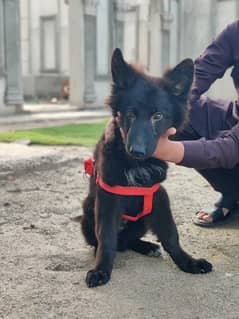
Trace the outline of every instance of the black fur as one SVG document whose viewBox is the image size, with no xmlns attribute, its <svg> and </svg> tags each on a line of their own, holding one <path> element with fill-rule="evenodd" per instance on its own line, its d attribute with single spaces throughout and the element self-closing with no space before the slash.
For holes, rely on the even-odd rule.
<svg viewBox="0 0 239 319">
<path fill-rule="evenodd" d="M 183 61 L 172 70 L 168 71 L 161 79 L 149 77 L 144 74 L 138 72 L 125 62 L 120 50 L 116 49 L 113 54 L 112 61 L 112 72 L 113 80 L 112 95 L 110 101 L 113 116 L 119 118 L 119 122 L 115 122 L 114 129 L 110 138 L 103 135 L 96 147 L 94 156 L 97 174 L 101 176 L 104 182 L 110 185 L 118 185 L 151 186 L 156 183 L 164 181 L 166 177 L 167 163 L 152 157 L 155 148 L 160 135 L 172 126 L 179 128 L 185 120 L 188 111 L 187 100 L 193 77 L 193 62 L 189 59 Z M 122 251 L 130 249 L 146 255 L 152 255 L 156 256 L 160 254 L 158 245 L 140 240 L 149 228 L 155 235 L 180 269 L 190 273 L 205 273 L 211 271 L 212 265 L 203 259 L 194 259 L 181 248 L 176 227 L 171 212 L 168 196 L 163 186 L 154 194 L 152 213 L 135 222 L 122 223 L 121 213 L 126 213 L 130 215 L 136 215 L 142 208 L 143 198 L 136 196 L 124 196 L 113 195 L 100 188 L 95 182 L 95 177 L 91 177 L 89 192 L 83 204 L 82 230 L 87 242 L 96 248 L 96 264 L 94 269 L 89 271 L 86 278 L 86 282 L 89 287 L 93 287 L 107 283 L 111 275 L 116 250 Z"/>
</svg>

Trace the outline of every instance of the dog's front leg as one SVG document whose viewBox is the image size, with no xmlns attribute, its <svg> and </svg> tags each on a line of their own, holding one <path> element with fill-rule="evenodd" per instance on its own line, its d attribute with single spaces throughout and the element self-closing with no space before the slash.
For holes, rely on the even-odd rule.
<svg viewBox="0 0 239 319">
<path fill-rule="evenodd" d="M 120 214 L 117 208 L 117 201 L 114 195 L 108 193 L 101 189 L 98 189 L 95 205 L 95 217 L 96 223 L 95 230 L 98 243 L 96 254 L 96 264 L 94 269 L 88 271 L 86 278 L 86 282 L 89 287 L 97 287 L 95 286 L 106 284 L 110 279 L 111 274 L 113 266 L 113 263 L 117 247 L 117 235 L 119 222 L 120 218 Z"/>
<path fill-rule="evenodd" d="M 158 201 L 155 203 L 158 208 L 158 213 L 155 213 L 151 221 L 152 227 L 153 232 L 157 235 L 162 244 L 164 248 L 169 254 L 177 266 L 182 270 L 186 272 L 195 274 L 202 273 L 206 273 L 212 271 L 212 266 L 207 260 L 203 259 L 196 259 L 191 256 L 183 250 L 179 242 L 179 238 L 176 226 L 174 222 L 170 207 L 168 198 L 167 194 L 162 186 L 159 194 Z"/>
</svg>

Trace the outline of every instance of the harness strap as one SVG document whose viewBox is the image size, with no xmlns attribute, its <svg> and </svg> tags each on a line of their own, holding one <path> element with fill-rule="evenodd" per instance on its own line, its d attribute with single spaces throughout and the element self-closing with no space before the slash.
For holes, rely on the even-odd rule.
<svg viewBox="0 0 239 319">
<path fill-rule="evenodd" d="M 91 157 L 89 158 L 88 159 L 84 161 L 84 167 L 85 173 L 91 176 L 95 175 L 94 174 L 95 169 L 94 168 L 94 162 L 92 158 Z"/>
<path fill-rule="evenodd" d="M 97 175 L 96 182 L 101 188 L 110 193 L 117 194 L 115 195 L 134 196 L 142 196 L 144 197 L 143 210 L 135 216 L 132 216 L 125 214 L 122 215 L 123 218 L 130 221 L 136 221 L 146 215 L 150 214 L 152 210 L 153 196 L 154 193 L 159 189 L 160 185 L 159 183 L 155 184 L 151 187 L 145 187 L 123 186 L 111 186 L 103 182 L 102 177 L 98 176 Z"/>
<path fill-rule="evenodd" d="M 153 196 L 153 195 L 160 187 L 160 183 L 157 183 L 150 187 L 146 187 L 124 186 L 115 185 L 117 186 L 111 186 L 105 183 L 99 175 L 97 175 L 96 178 L 96 183 L 103 189 L 108 192 L 116 195 L 131 196 L 144 196 L 143 210 L 135 216 L 132 216 L 125 214 L 122 215 L 123 218 L 130 221 L 136 221 L 146 215 L 150 214 L 152 210 Z M 91 157 L 84 162 L 85 166 L 85 172 L 90 175 L 94 175 L 95 171 L 94 166 L 94 162 Z"/>
</svg>

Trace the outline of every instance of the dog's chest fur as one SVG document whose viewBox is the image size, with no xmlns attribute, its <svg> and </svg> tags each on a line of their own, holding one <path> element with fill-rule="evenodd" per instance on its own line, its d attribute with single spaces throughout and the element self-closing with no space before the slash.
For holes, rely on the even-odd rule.
<svg viewBox="0 0 239 319">
<path fill-rule="evenodd" d="M 131 186 L 150 187 L 165 180 L 167 171 L 167 164 L 164 162 L 157 159 L 151 158 L 144 160 L 138 160 L 128 155 L 125 150 L 124 143 L 117 127 L 115 130 L 114 138 L 106 143 L 102 138 L 96 148 L 95 154 L 96 168 L 97 174 L 100 174 L 104 182 L 111 186 L 121 185 L 122 186 Z M 120 202 L 120 208 L 123 214 L 127 214 L 135 217 L 142 209 L 144 200 L 143 196 L 125 196 L 117 195 Z"/>
</svg>

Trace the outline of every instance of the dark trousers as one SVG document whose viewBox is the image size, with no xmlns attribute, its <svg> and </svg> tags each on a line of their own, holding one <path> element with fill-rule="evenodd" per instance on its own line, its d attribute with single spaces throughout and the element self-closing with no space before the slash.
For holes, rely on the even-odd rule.
<svg viewBox="0 0 239 319">
<path fill-rule="evenodd" d="M 176 140 L 195 140 L 204 137 L 208 139 L 213 139 L 222 134 L 224 130 L 229 130 L 234 124 L 234 118 L 231 118 L 232 110 L 232 103 L 220 100 L 213 100 L 204 97 L 195 103 L 198 105 L 193 105 L 188 122 L 184 129 L 176 135 Z M 216 191 L 235 199 L 239 200 L 239 165 L 238 165 L 231 169 L 220 168 L 212 169 L 197 170 L 209 183 L 214 189 Z"/>
</svg>

